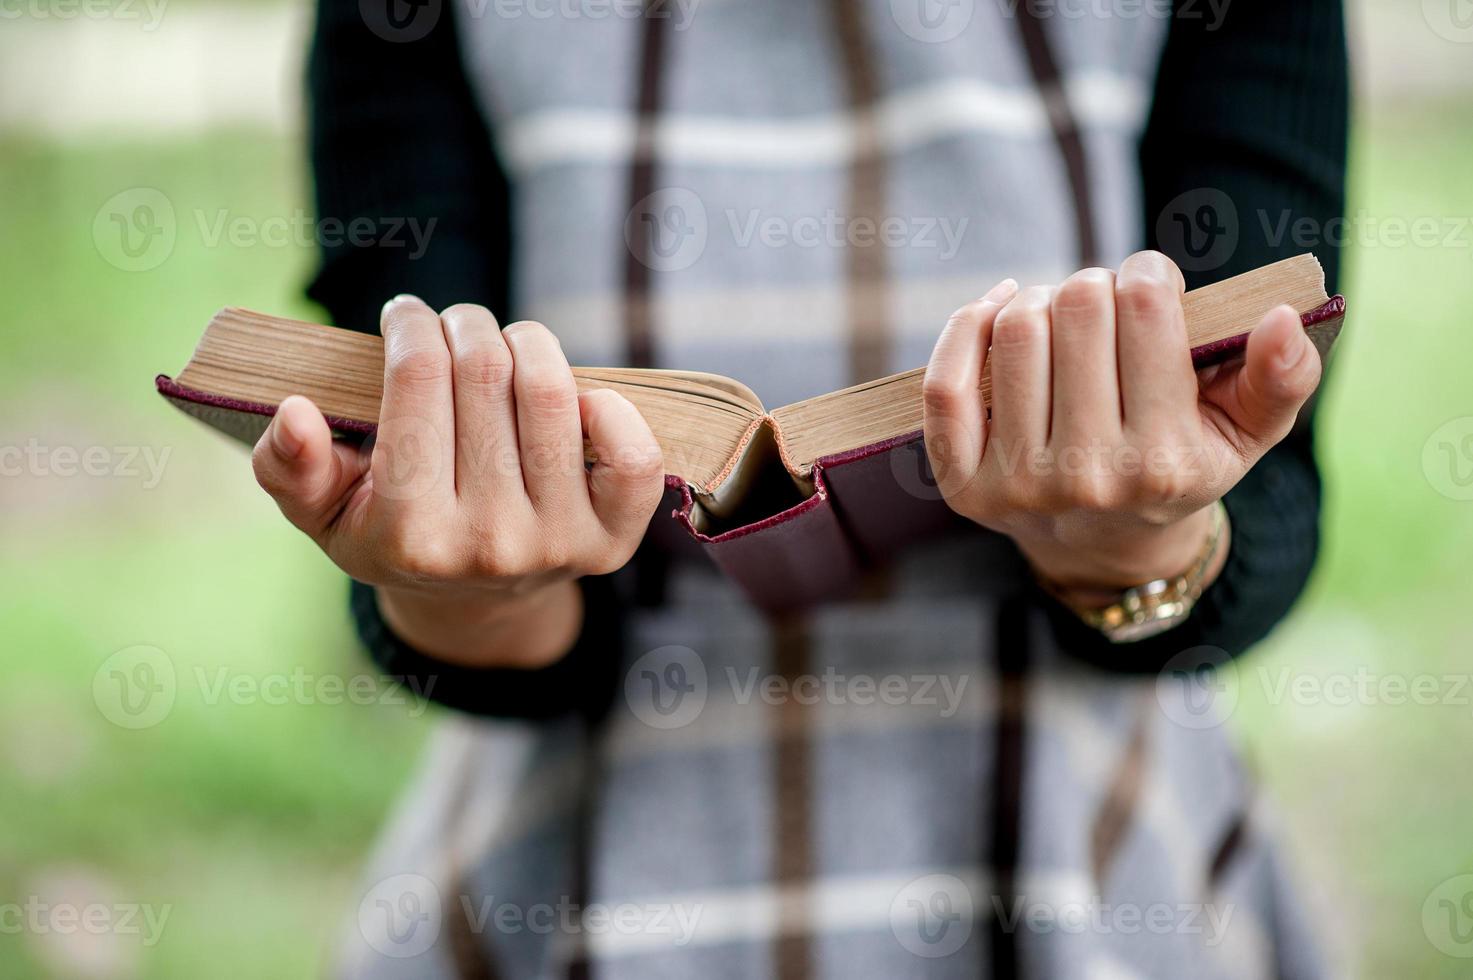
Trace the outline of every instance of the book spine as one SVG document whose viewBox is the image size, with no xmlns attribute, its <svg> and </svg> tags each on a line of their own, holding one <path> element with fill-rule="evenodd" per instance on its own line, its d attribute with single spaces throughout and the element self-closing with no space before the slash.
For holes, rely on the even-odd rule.
<svg viewBox="0 0 1473 980">
<path fill-rule="evenodd" d="M 726 576 L 733 580 L 755 606 L 774 614 L 807 608 L 852 593 L 864 566 L 851 536 L 846 532 L 836 512 L 833 498 L 821 472 L 815 471 L 813 495 L 782 512 L 738 528 L 710 536 L 699 529 L 694 520 L 696 501 L 690 485 L 676 477 L 667 478 L 667 485 L 680 493 L 680 505 L 672 514 Z"/>
</svg>

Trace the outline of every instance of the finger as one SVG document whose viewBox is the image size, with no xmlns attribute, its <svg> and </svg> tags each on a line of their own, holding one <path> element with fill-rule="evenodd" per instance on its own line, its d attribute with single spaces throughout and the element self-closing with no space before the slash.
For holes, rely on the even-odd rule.
<svg viewBox="0 0 1473 980">
<path fill-rule="evenodd" d="M 1053 290 L 1047 287 L 1031 287 L 1019 293 L 998 315 L 994 323 L 990 356 L 992 387 L 992 419 L 987 448 L 997 447 L 1009 453 L 1044 445 L 1047 440 L 1050 423 L 1051 402 L 1050 308 Z"/>
<path fill-rule="evenodd" d="M 1197 382 L 1192 368 L 1183 307 L 1184 281 L 1178 267 L 1163 254 L 1148 251 L 1134 254 L 1122 264 L 1115 286 L 1119 374 L 1126 431 L 1145 439 L 1159 438 L 1180 427 L 1181 415 L 1197 402 Z"/>
<path fill-rule="evenodd" d="M 986 296 L 954 312 L 940 335 L 927 366 L 923 382 L 924 441 L 932 471 L 942 495 L 953 496 L 970 482 L 976 474 L 985 447 L 986 433 L 985 411 L 979 386 L 996 316 L 1017 291 L 1017 281 L 1008 278 L 993 288 Z"/>
<path fill-rule="evenodd" d="M 1122 423 L 1116 348 L 1115 274 L 1108 269 L 1086 269 L 1070 277 L 1056 290 L 1051 307 L 1052 339 L 1051 347 L 1052 389 L 1050 442 L 1056 447 L 1086 447 L 1096 439 L 1113 445 L 1120 438 Z"/>
<path fill-rule="evenodd" d="M 452 359 L 455 442 L 455 471 L 456 493 L 462 500 L 493 501 L 506 506 L 527 499 L 521 477 L 513 383 L 513 357 L 493 315 L 484 307 L 461 303 L 444 310 L 440 317 Z"/>
<path fill-rule="evenodd" d="M 508 325 L 503 332 L 514 361 L 513 385 L 523 483 L 534 508 L 543 513 L 581 504 L 587 500 L 576 384 L 559 342 L 544 325 L 526 320 Z"/>
<path fill-rule="evenodd" d="M 350 493 L 367 468 L 367 459 L 355 447 L 334 442 L 325 419 L 313 403 L 300 396 L 291 396 L 282 402 L 270 424 L 253 451 L 252 464 L 257 481 L 273 498 L 286 518 L 295 526 L 320 543 L 342 509 Z"/>
<path fill-rule="evenodd" d="M 630 552 L 642 537 L 663 494 L 663 471 L 661 450 L 648 425 L 633 404 L 613 390 L 601 389 L 580 394 L 578 401 L 582 432 L 587 437 L 596 460 L 588 475 L 587 483 L 590 501 L 598 520 L 613 538 L 628 545 Z"/>
<path fill-rule="evenodd" d="M 391 509 L 403 509 L 427 497 L 454 498 L 454 415 L 450 357 L 439 316 L 418 298 L 401 295 L 386 303 L 381 316 L 385 355 L 384 394 L 373 452 L 373 482 L 376 495 Z"/>
<path fill-rule="evenodd" d="M 1301 317 L 1291 306 L 1280 306 L 1269 312 L 1249 337 L 1244 362 L 1239 370 L 1219 376 L 1202 394 L 1205 401 L 1220 410 L 1227 424 L 1210 417 L 1222 435 L 1250 462 L 1283 438 L 1293 426 L 1297 413 L 1319 384 L 1322 367 L 1317 350 L 1303 329 Z"/>
</svg>

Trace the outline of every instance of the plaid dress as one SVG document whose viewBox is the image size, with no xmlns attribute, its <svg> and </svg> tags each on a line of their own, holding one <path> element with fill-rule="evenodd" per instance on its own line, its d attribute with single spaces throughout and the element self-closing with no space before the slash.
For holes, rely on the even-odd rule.
<svg viewBox="0 0 1473 980">
<path fill-rule="evenodd" d="M 1110 648 L 1041 596 L 1009 542 L 979 529 L 914 549 L 873 573 L 855 598 L 776 621 L 760 614 L 700 556 L 653 536 L 629 570 L 586 585 L 588 616 L 576 650 L 547 672 L 469 671 L 427 661 L 386 630 L 365 586 L 354 590 L 366 644 L 389 672 L 435 676 L 435 695 L 451 705 L 368 867 L 334 967 L 344 977 L 1316 977 L 1328 972 L 1287 884 L 1265 809 L 1221 724 L 1231 690 L 1214 668 L 1271 628 L 1302 585 L 1314 553 L 1318 484 L 1304 431 L 1272 453 L 1230 497 L 1234 555 L 1189 623 L 1151 641 Z M 1173 239 L 1172 207 L 1191 218 L 1205 187 L 1247 205 L 1329 216 L 1339 210 L 1344 134 L 1344 52 L 1337 4 L 1241 4 L 1212 26 L 1175 14 L 1047 16 L 1031 6 L 924 0 L 713 0 L 693 5 L 430 3 L 425 31 L 331 0 L 322 5 L 313 60 L 314 158 L 323 213 L 436 216 L 440 235 L 417 265 L 368 247 L 330 250 L 313 290 L 341 323 L 361 325 L 383 296 L 408 289 L 435 303 L 482 299 L 503 319 L 536 318 L 553 328 L 572 362 L 704 369 L 742 379 L 771 407 L 924 363 L 947 314 L 1006 275 L 1045 283 L 1152 244 L 1209 281 L 1280 256 L 1243 221 L 1230 255 L 1194 267 L 1191 222 Z M 1284 77 L 1264 81 L 1260 66 L 1287 60 Z M 1258 95 L 1251 123 L 1238 101 Z"/>
</svg>

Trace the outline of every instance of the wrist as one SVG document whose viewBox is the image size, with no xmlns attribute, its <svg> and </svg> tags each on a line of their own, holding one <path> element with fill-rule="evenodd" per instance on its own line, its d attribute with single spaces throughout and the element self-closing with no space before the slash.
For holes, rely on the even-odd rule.
<svg viewBox="0 0 1473 980">
<path fill-rule="evenodd" d="M 1078 594 L 1084 602 L 1097 597 L 1104 601 L 1130 587 L 1180 574 L 1197 560 L 1212 531 L 1212 507 L 1206 507 L 1167 525 L 1120 523 L 1089 529 L 1083 532 L 1029 540 L 1014 539 L 1037 575 L 1059 589 Z M 1227 553 L 1226 541 L 1218 548 L 1219 558 L 1209 570 L 1210 578 L 1215 578 Z"/>
<path fill-rule="evenodd" d="M 534 669 L 550 665 L 570 650 L 582 625 L 582 594 L 575 579 L 562 579 L 524 591 L 465 588 L 445 591 L 380 585 L 374 589 L 380 614 L 393 633 L 424 654 L 461 666 Z"/>
</svg>

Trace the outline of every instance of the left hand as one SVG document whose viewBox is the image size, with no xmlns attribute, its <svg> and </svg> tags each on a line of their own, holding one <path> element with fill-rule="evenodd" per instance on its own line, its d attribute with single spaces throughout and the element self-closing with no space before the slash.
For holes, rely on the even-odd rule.
<svg viewBox="0 0 1473 980">
<path fill-rule="evenodd" d="M 1157 252 L 1138 252 L 1116 272 L 1086 269 L 1057 286 L 1018 290 L 1010 279 L 952 315 L 935 348 L 924 378 L 925 446 L 941 492 L 953 510 L 985 527 L 1010 535 L 1040 575 L 1066 588 L 1116 590 L 1181 573 L 1191 565 L 1209 535 L 1209 506 L 1232 488 L 1264 453 L 1286 436 L 1321 377 L 1320 359 L 1293 309 L 1284 305 L 1268 313 L 1251 335 L 1242 361 L 1196 373 L 1191 362 L 1183 309 L 1184 279 L 1175 264 Z M 990 422 L 977 386 L 988 361 L 993 379 Z"/>
</svg>

